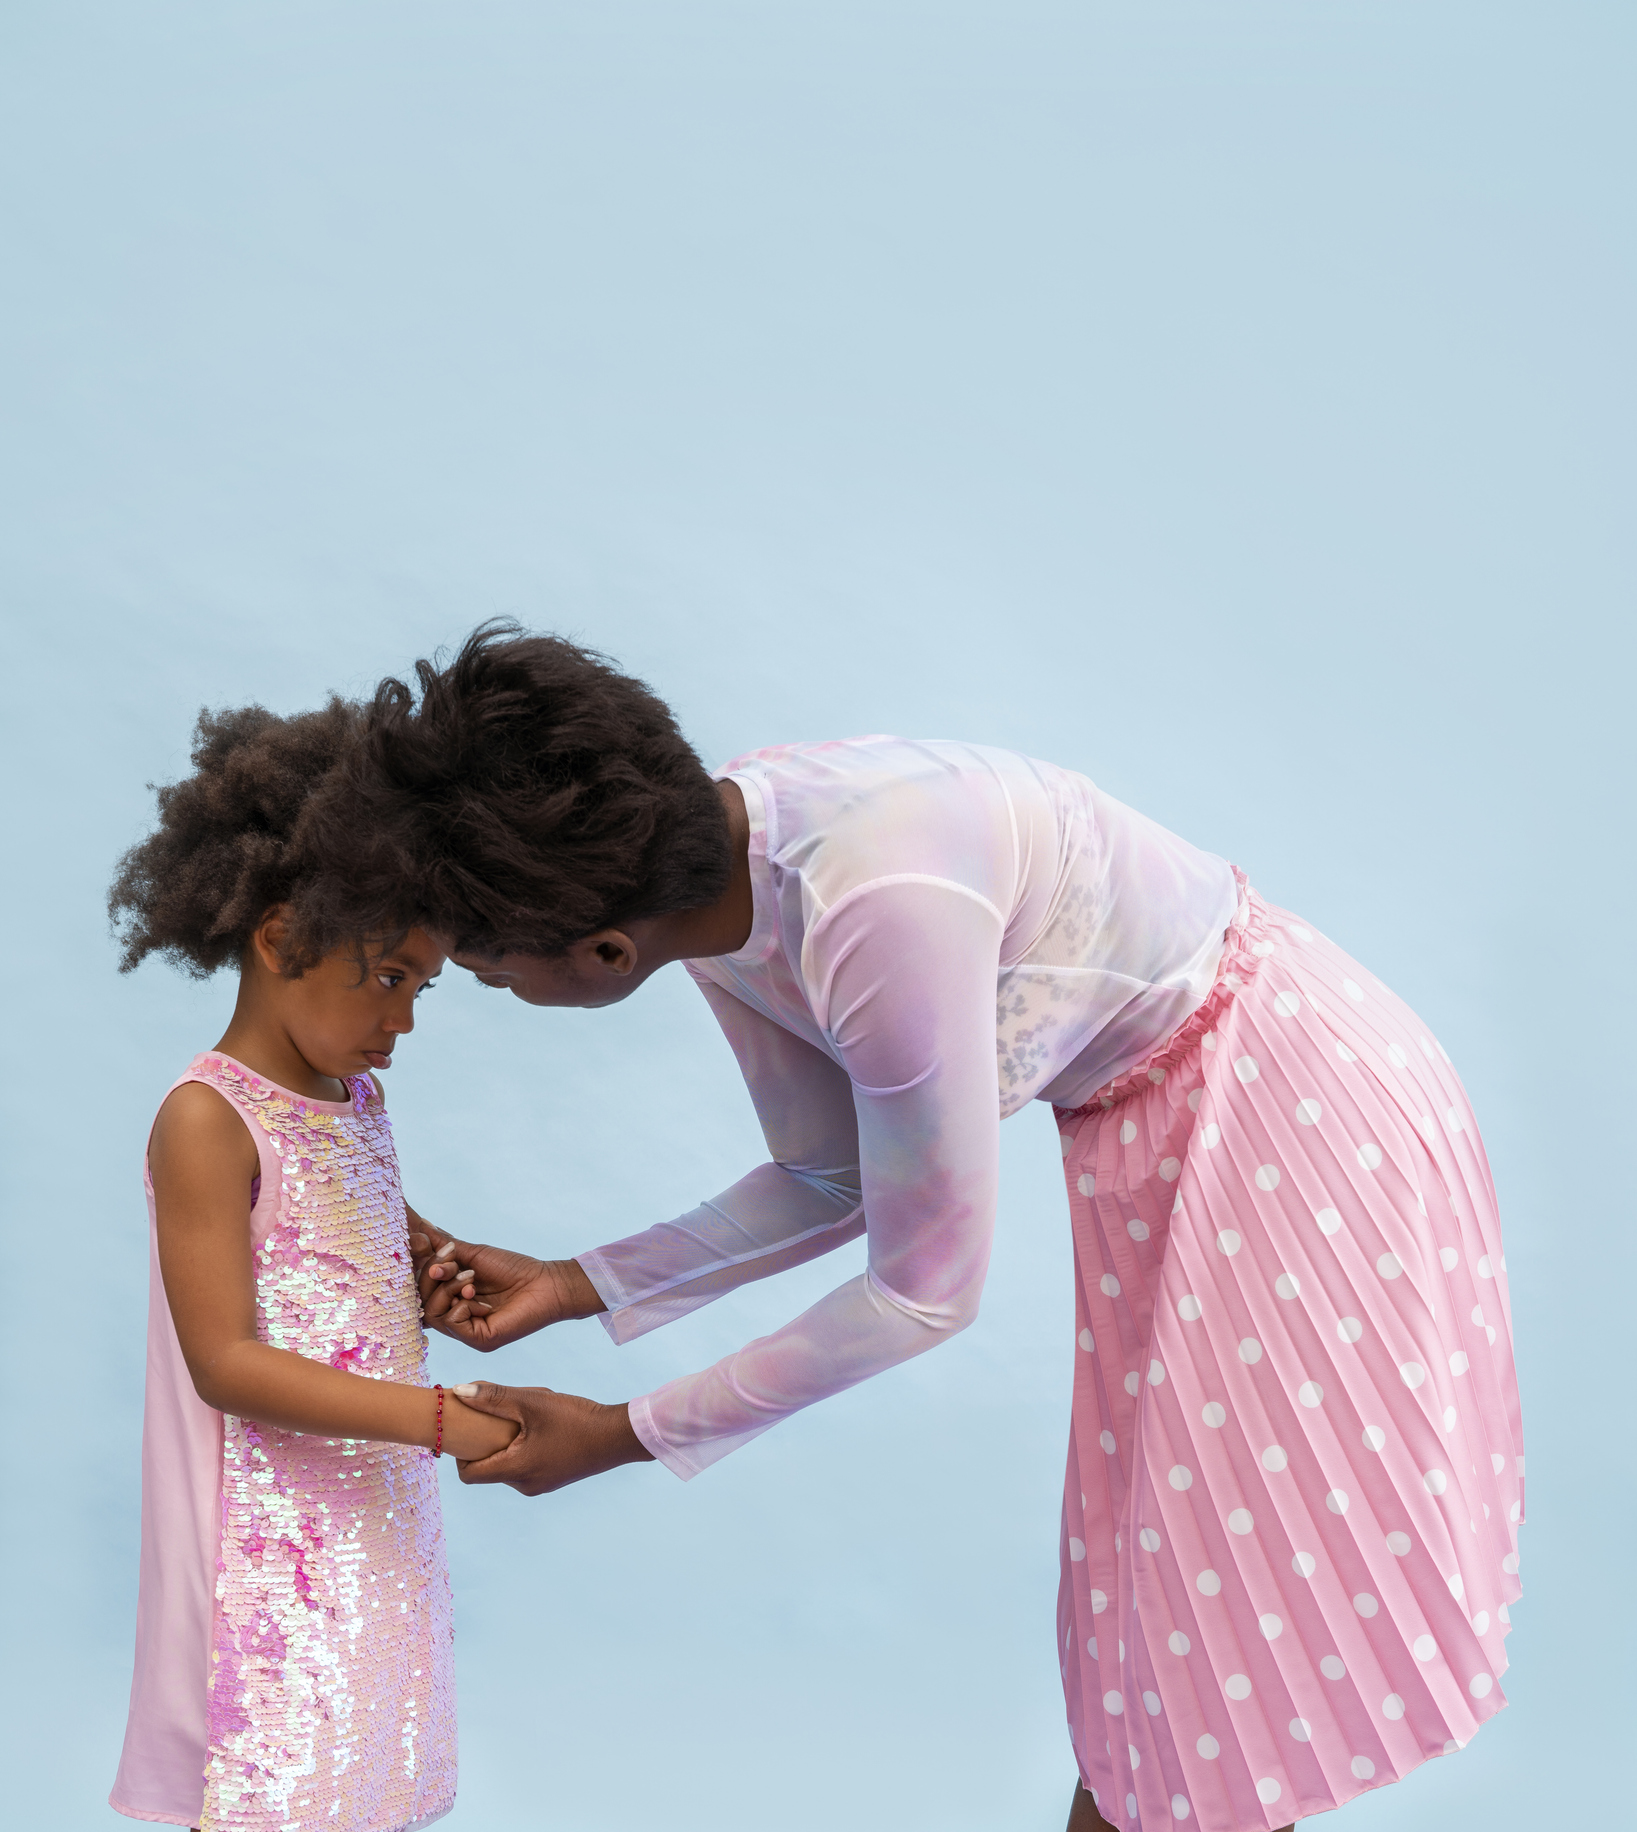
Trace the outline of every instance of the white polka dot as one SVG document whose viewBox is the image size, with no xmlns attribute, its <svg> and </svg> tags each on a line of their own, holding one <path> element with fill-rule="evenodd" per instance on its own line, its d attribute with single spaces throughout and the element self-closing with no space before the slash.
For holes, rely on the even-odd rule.
<svg viewBox="0 0 1637 1832">
<path fill-rule="evenodd" d="M 1148 1079 L 1155 1085 L 1159 1085 L 1165 1080 L 1167 1071 L 1163 1066 L 1156 1065 L 1148 1070 Z"/>
<path fill-rule="evenodd" d="M 1148 1224 L 1139 1218 L 1132 1218 L 1126 1222 L 1126 1230 L 1130 1238 L 1139 1242 L 1147 1240 L 1150 1236 L 1150 1229 Z"/>
<path fill-rule="evenodd" d="M 1464 1351 L 1456 1351 L 1449 1357 L 1449 1365 L 1451 1374 L 1457 1377 L 1465 1374 L 1468 1370 L 1470 1365 L 1469 1358 Z"/>
<path fill-rule="evenodd" d="M 1098 1660 L 1098 1649 L 1096 1637 L 1090 1637 L 1087 1642 L 1087 1651 L 1090 1657 L 1094 1660 Z"/>
<path fill-rule="evenodd" d="M 1299 994 L 1293 990 L 1284 990 L 1275 995 L 1273 1006 L 1277 1015 L 1288 1018 L 1295 1015 L 1301 1009 L 1301 999 Z"/>
<path fill-rule="evenodd" d="M 1176 1308 L 1181 1319 L 1189 1322 L 1197 1320 L 1202 1316 L 1202 1306 L 1198 1297 L 1192 1294 L 1184 1294 L 1177 1302 Z"/>
<path fill-rule="evenodd" d="M 1297 1397 L 1302 1405 L 1310 1409 L 1318 1407 L 1323 1401 L 1323 1390 L 1319 1383 L 1309 1380 L 1302 1383 L 1298 1390 Z"/>
<path fill-rule="evenodd" d="M 1080 1331 L 1078 1338 L 1078 1345 L 1084 1352 L 1091 1353 L 1095 1351 L 1095 1342 L 1090 1328 L 1085 1328 Z"/>
<path fill-rule="evenodd" d="M 1296 1573 L 1304 1578 L 1311 1578 L 1317 1568 L 1317 1560 L 1313 1554 L 1303 1551 L 1299 1551 L 1293 1555 L 1292 1566 Z"/>
<path fill-rule="evenodd" d="M 1124 1707 L 1123 1696 L 1117 1691 L 1111 1691 L 1104 1694 L 1103 1701 L 1104 1708 L 1107 1713 L 1117 1716 L 1123 1715 Z"/>
<path fill-rule="evenodd" d="M 1361 1755 L 1353 1758 L 1351 1764 L 1351 1770 L 1356 1779 L 1367 1780 L 1373 1778 L 1376 1771 L 1374 1762 L 1368 1757 Z"/>
<path fill-rule="evenodd" d="M 1477 1269 L 1480 1277 L 1487 1280 L 1494 1278 L 1494 1269 L 1489 1256 L 1485 1255 L 1479 1259 Z"/>
<path fill-rule="evenodd" d="M 1252 1690 L 1251 1680 L 1244 1674 L 1231 1674 L 1224 1683 L 1224 1691 L 1228 1698 L 1239 1702 L 1248 1697 Z"/>
<path fill-rule="evenodd" d="M 1490 1325 L 1485 1325 L 1488 1342 L 1493 1345 L 1497 1338 L 1497 1331 L 1495 1327 Z"/>
<path fill-rule="evenodd" d="M 1179 1464 L 1172 1467 L 1169 1472 L 1168 1479 L 1170 1486 L 1176 1491 L 1185 1491 L 1192 1487 L 1193 1479 L 1192 1472 L 1185 1466 Z"/>
<path fill-rule="evenodd" d="M 1483 1327 L 1484 1321 L 1482 1305 L 1474 1306 L 1470 1314 L 1472 1323 L 1479 1327 Z M 1500 1472 L 1501 1464 L 1498 1460 L 1495 1465 L 1496 1473 Z"/>
<path fill-rule="evenodd" d="M 1264 939 L 1252 945 L 1251 950 L 1252 955 L 1257 958 L 1266 958 L 1275 951 L 1276 943 L 1269 939 Z"/>
<path fill-rule="evenodd" d="M 1226 1423 L 1227 1415 L 1226 1408 L 1218 1402 L 1212 1400 L 1203 1407 L 1201 1415 L 1203 1423 L 1211 1428 L 1220 1428 Z"/>
<path fill-rule="evenodd" d="M 1351 978 L 1343 980 L 1343 989 L 1347 996 L 1356 1002 L 1362 1002 L 1364 995 L 1363 991 Z"/>
<path fill-rule="evenodd" d="M 1121 1289 L 1121 1285 L 1117 1276 L 1111 1273 L 1104 1273 L 1099 1280 L 1099 1289 L 1105 1295 L 1111 1297 L 1119 1296 Z"/>
<path fill-rule="evenodd" d="M 1402 1261 L 1394 1254 L 1389 1252 L 1381 1255 L 1376 1262 L 1376 1269 L 1380 1277 L 1386 1280 L 1396 1279 L 1403 1271 Z"/>
<path fill-rule="evenodd" d="M 1179 1794 L 1172 1796 L 1171 1805 L 1172 1816 L 1177 1820 L 1186 1820 L 1190 1813 L 1190 1804 L 1185 1796 Z"/>
<path fill-rule="evenodd" d="M 1275 1473 L 1283 1471 L 1288 1466 L 1288 1455 L 1281 1446 L 1274 1445 L 1266 1448 L 1261 1455 L 1261 1462 L 1266 1469 Z"/>
<path fill-rule="evenodd" d="M 1094 1615 L 1101 1614 L 1107 1609 L 1109 1600 L 1107 1594 L 1098 1589 L 1092 1589 L 1089 1594 L 1089 1603 Z"/>
<path fill-rule="evenodd" d="M 1400 1068 L 1406 1067 L 1410 1060 L 1408 1054 L 1400 1044 L 1396 1042 L 1389 1043 L 1387 1053 L 1394 1064 Z"/>
<path fill-rule="evenodd" d="M 1357 1148 L 1357 1161 L 1362 1168 L 1373 1171 L 1379 1168 L 1383 1157 L 1381 1146 L 1373 1142 L 1366 1142 Z"/>
<path fill-rule="evenodd" d="M 1323 1110 L 1320 1102 L 1314 1098 L 1305 1098 L 1297 1103 L 1295 1111 L 1298 1122 L 1305 1126 L 1315 1125 L 1321 1119 Z"/>
<path fill-rule="evenodd" d="M 1365 1426 L 1362 1435 L 1362 1443 L 1370 1450 L 1379 1452 L 1386 1446 L 1387 1434 L 1384 1428 L 1374 1425 Z"/>
<path fill-rule="evenodd" d="M 1080 1174 L 1077 1180 L 1077 1187 L 1080 1194 L 1088 1198 L 1095 1195 L 1096 1184 L 1094 1174 L 1089 1172 Z"/>
<path fill-rule="evenodd" d="M 1238 1252 L 1242 1244 L 1241 1237 L 1236 1231 L 1229 1229 L 1217 1233 L 1217 1246 L 1222 1253 L 1230 1257 Z"/>
<path fill-rule="evenodd" d="M 1459 1260 L 1459 1255 L 1457 1250 L 1451 1247 L 1440 1248 L 1439 1255 L 1440 1263 L 1446 1272 L 1453 1271 Z"/>
<path fill-rule="evenodd" d="M 1521 1517 L 1521 1503 L 1515 1501 L 1511 1505 L 1508 1515 L 1508 1519 L 1510 1523 L 1514 1524 L 1518 1523 Z"/>
<path fill-rule="evenodd" d="M 1426 1369 L 1420 1364 L 1412 1361 L 1401 1365 L 1399 1370 L 1404 1383 L 1412 1389 L 1419 1388 L 1426 1380 Z"/>
<path fill-rule="evenodd" d="M 1256 1080 L 1259 1074 L 1259 1066 L 1253 1057 L 1246 1055 L 1236 1060 L 1233 1066 L 1236 1074 L 1241 1081 L 1247 1084 Z"/>
<path fill-rule="evenodd" d="M 1227 1525 L 1232 1532 L 1240 1536 L 1248 1535 L 1253 1529 L 1254 1523 L 1253 1517 L 1249 1510 L 1244 1508 L 1236 1508 L 1227 1515 Z"/>
<path fill-rule="evenodd" d="M 1275 1282 L 1275 1291 L 1281 1299 L 1289 1301 L 1298 1297 L 1301 1289 L 1299 1280 L 1296 1275 L 1287 1272 L 1280 1275 Z"/>
<path fill-rule="evenodd" d="M 1282 1632 L 1284 1625 L 1282 1619 L 1276 1614 L 1269 1613 L 1259 1616 L 1258 1623 L 1260 1630 L 1265 1639 L 1272 1640 L 1278 1638 Z"/>
<path fill-rule="evenodd" d="M 1150 1716 L 1160 1715 L 1162 1708 L 1162 1702 L 1158 1695 L 1152 1691 L 1144 1691 L 1142 1696 L 1145 1709 Z"/>
<path fill-rule="evenodd" d="M 1330 1236 L 1338 1232 L 1342 1225 L 1342 1219 L 1338 1211 L 1333 1207 L 1326 1207 L 1317 1211 L 1314 1218 L 1319 1228 L 1325 1235 Z"/>
<path fill-rule="evenodd" d="M 1208 1760 L 1215 1760 L 1220 1753 L 1220 1746 L 1217 1740 L 1207 1733 L 1199 1738 L 1196 1744 L 1196 1751 L 1201 1758 Z"/>
<path fill-rule="evenodd" d="M 1435 1125 L 1431 1115 L 1423 1112 L 1418 1118 L 1416 1122 L 1418 1129 L 1429 1142 L 1433 1140 L 1435 1133 Z"/>
<path fill-rule="evenodd" d="M 1490 1618 L 1487 1611 L 1480 1610 L 1473 1616 L 1472 1623 L 1474 1631 L 1481 1636 L 1488 1632 L 1490 1625 Z"/>
<path fill-rule="evenodd" d="M 1505 1458 L 1501 1453 L 1491 1452 L 1491 1458 L 1492 1472 L 1496 1475 L 1500 1475 L 1505 1467 Z"/>
<path fill-rule="evenodd" d="M 1289 1731 L 1294 1740 L 1305 1743 L 1311 1741 L 1311 1725 L 1308 1720 L 1298 1717 L 1290 1720 Z"/>
<path fill-rule="evenodd" d="M 1126 1804 L 1128 1816 L 1134 1820 L 1137 1813 L 1137 1803 L 1136 1796 L 1129 1792 L 1126 1796 Z M 1132 1755 L 1136 1753 L 1133 1748 Z"/>
<path fill-rule="evenodd" d="M 1509 1575 L 1516 1574 L 1519 1569 L 1520 1560 L 1518 1552 L 1510 1552 L 1501 1560 L 1501 1570 Z"/>
<path fill-rule="evenodd" d="M 1066 1159 L 1073 1147 L 1074 1141 L 1072 1135 L 1063 1132 L 1060 1136 L 1060 1144 L 1062 1156 Z"/>
<path fill-rule="evenodd" d="M 1129 1396 L 1136 1397 L 1140 1391 L 1141 1381 L 1140 1375 L 1134 1370 L 1127 1373 L 1124 1379 L 1124 1387 Z"/>
<path fill-rule="evenodd" d="M 1283 1790 L 1279 1781 L 1270 1777 L 1257 1779 L 1256 1788 L 1259 1799 L 1266 1804 L 1271 1804 L 1279 1800 Z"/>
<path fill-rule="evenodd" d="M 1350 1506 L 1350 1496 L 1347 1491 L 1340 1489 L 1333 1489 L 1326 1494 L 1326 1506 L 1329 1511 L 1338 1515 L 1345 1514 Z"/>
<path fill-rule="evenodd" d="M 1074 1537 L 1070 1537 L 1068 1544 L 1071 1561 L 1078 1562 L 1083 1561 L 1086 1557 L 1086 1547 L 1083 1541 Z"/>
<path fill-rule="evenodd" d="M 1160 1549 L 1161 1537 L 1157 1530 L 1150 1527 L 1145 1527 L 1139 1531 L 1139 1543 L 1142 1549 L 1151 1553 L 1156 1552 Z"/>
<path fill-rule="evenodd" d="M 1196 1587 L 1202 1595 L 1213 1596 L 1219 1594 L 1221 1587 L 1221 1579 L 1214 1570 L 1208 1568 L 1199 1573 L 1196 1579 Z"/>
<path fill-rule="evenodd" d="M 1423 1634 L 1415 1639 L 1412 1645 L 1412 1651 L 1417 1661 L 1424 1663 L 1432 1660 L 1437 1654 L 1437 1643 L 1430 1634 Z"/>
<path fill-rule="evenodd" d="M 1253 1338 L 1248 1337 L 1241 1340 L 1238 1346 L 1238 1352 L 1241 1360 L 1253 1366 L 1262 1359 L 1263 1351 L 1260 1342 Z"/>
<path fill-rule="evenodd" d="M 1278 1187 L 1281 1180 L 1281 1172 L 1277 1166 L 1270 1163 L 1261 1165 L 1255 1173 L 1255 1182 L 1259 1189 L 1270 1192 Z"/>
<path fill-rule="evenodd" d="M 1219 1039 L 1215 1031 L 1205 1033 L 1202 1039 L 1202 1046 L 1209 1051 L 1213 1051 L 1218 1047 Z"/>
<path fill-rule="evenodd" d="M 1108 1454 L 1114 1454 L 1117 1448 L 1114 1436 L 1110 1431 L 1105 1430 L 1100 1433 L 1100 1443 L 1103 1450 Z"/>
<path fill-rule="evenodd" d="M 1120 1126 L 1119 1137 L 1120 1143 L 1129 1145 L 1134 1142 L 1137 1136 L 1137 1129 L 1134 1122 L 1128 1119 Z"/>
<path fill-rule="evenodd" d="M 1202 1101 L 1204 1088 L 1196 1088 L 1187 1095 L 1187 1106 L 1191 1112 L 1197 1112 Z"/>
<path fill-rule="evenodd" d="M 1169 1636 L 1168 1641 L 1168 1646 L 1171 1652 L 1178 1656 L 1185 1656 L 1191 1652 L 1191 1641 L 1187 1634 L 1180 1630 L 1173 1630 Z"/>
<path fill-rule="evenodd" d="M 1304 926 L 1296 923 L 1289 923 L 1285 925 L 1288 934 L 1303 943 L 1311 943 L 1314 938 L 1312 932 Z"/>
<path fill-rule="evenodd" d="M 1357 1054 L 1343 1043 L 1338 1041 L 1336 1045 L 1336 1052 L 1341 1061 L 1349 1064 L 1357 1061 Z"/>
<path fill-rule="evenodd" d="M 1457 1418 L 1457 1412 L 1455 1406 L 1451 1405 L 1445 1408 L 1442 1417 L 1443 1428 L 1447 1432 L 1453 1431 Z"/>
<path fill-rule="evenodd" d="M 1457 1572 L 1446 1579 L 1447 1586 L 1452 1596 L 1459 1601 L 1464 1595 L 1464 1580 L 1461 1574 Z"/>
<path fill-rule="evenodd" d="M 1359 1593 L 1353 1597 L 1353 1606 L 1355 1610 L 1361 1617 L 1368 1618 L 1374 1617 L 1378 1611 L 1379 1604 L 1376 1598 L 1368 1593 Z"/>
<path fill-rule="evenodd" d="M 1463 1120 L 1458 1108 L 1450 1107 L 1446 1113 L 1446 1122 L 1450 1133 L 1460 1133 L 1463 1129 Z"/>
<path fill-rule="evenodd" d="M 1383 1716 L 1391 1721 L 1397 1721 L 1403 1718 L 1405 1711 L 1405 1705 L 1402 1697 L 1394 1693 L 1389 1693 L 1384 1699 L 1381 1707 Z"/>
<path fill-rule="evenodd" d="M 1468 1690 L 1471 1696 L 1476 1699 L 1481 1699 L 1487 1696 L 1493 1687 L 1493 1677 L 1488 1673 L 1479 1673 L 1469 1681 Z"/>
<path fill-rule="evenodd" d="M 1202 1142 L 1207 1149 L 1214 1149 L 1221 1139 L 1221 1129 L 1217 1123 L 1212 1122 L 1205 1125 L 1201 1134 Z"/>
<path fill-rule="evenodd" d="M 1343 1317 L 1337 1322 L 1336 1333 L 1341 1341 L 1348 1344 L 1356 1343 L 1362 1338 L 1363 1326 L 1359 1319 L 1352 1317 Z"/>
<path fill-rule="evenodd" d="M 1180 1160 L 1173 1156 L 1168 1156 L 1162 1160 L 1159 1166 L 1159 1174 L 1162 1179 L 1168 1182 L 1175 1182 L 1179 1176 L 1181 1167 Z"/>
<path fill-rule="evenodd" d="M 1338 1681 L 1346 1676 L 1346 1668 L 1344 1663 L 1337 1655 L 1327 1655 L 1320 1660 L 1319 1667 L 1322 1675 L 1332 1681 Z"/>
<path fill-rule="evenodd" d="M 1448 1485 L 1448 1478 L 1445 1471 L 1437 1468 L 1424 1472 L 1423 1479 L 1427 1491 L 1436 1496 L 1444 1494 Z"/>
<path fill-rule="evenodd" d="M 1412 1548 L 1412 1541 L 1407 1533 L 1396 1530 L 1387 1534 L 1386 1539 L 1387 1548 L 1394 1556 L 1401 1557 L 1406 1556 Z"/>
<path fill-rule="evenodd" d="M 1165 1378 L 1165 1370 L 1162 1364 L 1157 1360 L 1152 1360 L 1148 1370 L 1148 1380 L 1150 1385 L 1157 1385 L 1162 1384 Z"/>
</svg>

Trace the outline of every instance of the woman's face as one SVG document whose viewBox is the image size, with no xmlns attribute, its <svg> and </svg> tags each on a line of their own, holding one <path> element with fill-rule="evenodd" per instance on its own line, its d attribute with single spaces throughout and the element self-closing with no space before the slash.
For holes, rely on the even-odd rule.
<svg viewBox="0 0 1637 1832">
<path fill-rule="evenodd" d="M 636 941 L 625 931 L 604 930 L 574 943 L 564 955 L 545 957 L 516 953 L 497 958 L 451 952 L 449 958 L 457 965 L 471 972 L 483 986 L 507 991 L 532 1006 L 594 1008 L 615 1004 L 628 997 L 663 960 L 657 958 L 651 966 L 642 961 Z"/>
</svg>

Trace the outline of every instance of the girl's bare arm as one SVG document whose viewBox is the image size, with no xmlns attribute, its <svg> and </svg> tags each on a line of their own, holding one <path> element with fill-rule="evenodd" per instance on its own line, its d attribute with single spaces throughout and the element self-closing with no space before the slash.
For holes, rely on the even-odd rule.
<svg viewBox="0 0 1637 1832">
<path fill-rule="evenodd" d="M 426 1388 L 359 1377 L 260 1342 L 256 1337 L 255 1288 L 247 1213 L 250 1183 L 260 1165 L 255 1145 L 241 1117 L 220 1094 L 201 1083 L 185 1083 L 162 1106 L 150 1141 L 149 1164 L 155 1195 L 160 1266 L 169 1305 L 185 1360 L 200 1398 L 218 1410 L 297 1432 L 330 1438 L 370 1439 L 431 1447 L 435 1438 L 436 1396 Z M 461 1460 L 486 1457 L 505 1447 L 517 1432 L 516 1424 L 478 1412 L 445 1394 L 443 1447 Z"/>
</svg>

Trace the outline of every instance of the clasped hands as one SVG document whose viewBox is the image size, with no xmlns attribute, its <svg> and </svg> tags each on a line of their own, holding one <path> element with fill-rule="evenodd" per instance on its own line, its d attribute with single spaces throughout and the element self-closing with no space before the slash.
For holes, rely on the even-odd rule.
<svg viewBox="0 0 1637 1832">
<path fill-rule="evenodd" d="M 409 1240 L 426 1326 L 487 1353 L 555 1322 L 592 1316 L 606 1307 L 576 1261 L 544 1261 L 498 1248 L 459 1241 L 416 1215 Z M 631 1426 L 627 1409 L 544 1388 L 514 1388 L 477 1380 L 453 1389 L 468 1407 L 518 1424 L 518 1434 L 505 1449 L 482 1459 L 458 1462 L 461 1481 L 472 1484 L 505 1484 L 528 1496 L 545 1493 L 628 1462 L 652 1459 Z"/>
</svg>

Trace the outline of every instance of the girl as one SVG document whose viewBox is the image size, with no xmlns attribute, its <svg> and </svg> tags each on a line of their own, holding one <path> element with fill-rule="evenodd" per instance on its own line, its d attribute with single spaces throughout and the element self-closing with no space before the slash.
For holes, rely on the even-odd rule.
<svg viewBox="0 0 1637 1832">
<path fill-rule="evenodd" d="M 326 1824 L 352 1832 L 399 1832 L 448 1812 L 457 1782 L 450 1602 L 434 1458 L 443 1449 L 468 1460 L 502 1449 L 515 1432 L 429 1384 L 404 1201 L 379 1082 L 443 956 L 418 929 L 382 941 L 327 931 L 314 911 L 298 828 L 308 791 L 337 761 L 355 726 L 354 709 L 334 700 L 325 711 L 282 720 L 257 707 L 200 717 L 191 779 L 159 791 L 159 830 L 125 856 L 109 902 L 123 929 L 125 971 L 156 950 L 199 978 L 233 963 L 240 980 L 233 1020 L 215 1049 L 195 1058 L 161 1105 L 146 1153 L 152 1253 L 142 1480 L 142 1545 L 135 1673 L 125 1745 L 110 1804 L 133 1818 L 207 1829 Z"/>
</svg>

